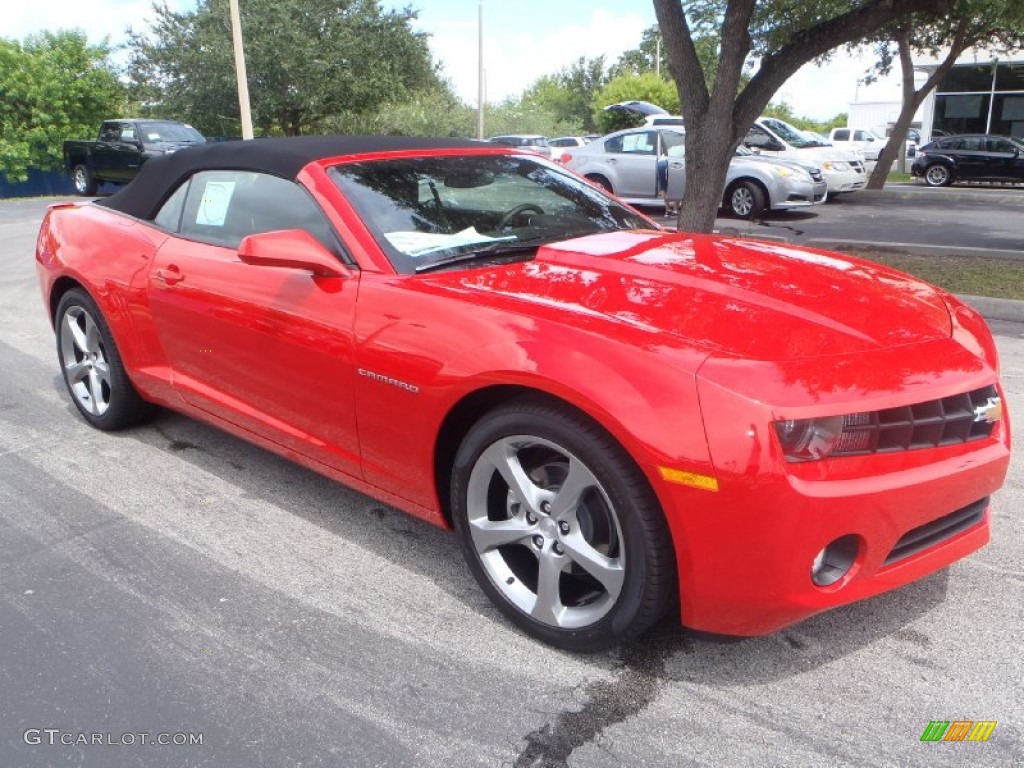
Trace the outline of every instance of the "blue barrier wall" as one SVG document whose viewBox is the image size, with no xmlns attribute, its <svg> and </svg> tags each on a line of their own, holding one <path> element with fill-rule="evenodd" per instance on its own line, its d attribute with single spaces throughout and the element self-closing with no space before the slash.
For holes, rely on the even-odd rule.
<svg viewBox="0 0 1024 768">
<path fill-rule="evenodd" d="M 0 172 L 0 198 L 36 197 L 41 196 L 65 196 L 75 194 L 71 179 L 66 173 L 58 171 L 41 171 L 32 168 L 28 173 L 28 179 L 24 182 L 10 182 L 5 175 Z"/>
</svg>

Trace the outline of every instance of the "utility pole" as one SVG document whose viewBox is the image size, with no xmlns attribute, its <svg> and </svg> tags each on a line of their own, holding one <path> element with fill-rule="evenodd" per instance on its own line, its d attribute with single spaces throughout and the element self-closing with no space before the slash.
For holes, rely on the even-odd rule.
<svg viewBox="0 0 1024 768">
<path fill-rule="evenodd" d="M 229 0 L 230 16 L 239 103 L 242 132 L 242 139 L 247 140 L 253 138 L 253 130 L 245 61 L 238 0 Z"/>
<path fill-rule="evenodd" d="M 482 141 L 484 137 L 484 100 L 485 96 L 484 75 L 483 44 L 483 0 L 480 0 L 478 12 L 478 100 L 477 123 L 477 138 Z"/>
</svg>

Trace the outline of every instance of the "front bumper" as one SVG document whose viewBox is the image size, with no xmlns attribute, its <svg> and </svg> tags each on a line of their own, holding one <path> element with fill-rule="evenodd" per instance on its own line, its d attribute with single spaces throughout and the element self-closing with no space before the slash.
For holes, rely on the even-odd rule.
<svg viewBox="0 0 1024 768">
<path fill-rule="evenodd" d="M 984 440 L 938 447 L 787 464 L 770 423 L 779 418 L 802 418 L 811 414 L 769 406 L 708 380 L 698 379 L 701 404 L 718 490 L 661 486 L 677 554 L 682 624 L 697 630 L 741 636 L 765 635 L 822 611 L 891 590 L 944 568 L 983 546 L 990 538 L 988 498 L 1002 485 L 1010 462 L 1010 427 L 1005 417 Z M 876 392 L 846 403 L 823 396 L 815 406 L 833 414 L 894 407 L 894 398 L 907 403 L 948 396 L 995 382 L 995 372 L 983 366 L 967 375 L 954 370 L 920 398 Z M 811 580 L 812 562 L 825 546 L 844 537 L 852 537 L 858 545 L 852 568 L 835 583 L 820 587 Z"/>
<path fill-rule="evenodd" d="M 842 192 L 848 192 L 863 188 L 866 184 L 866 173 L 863 163 L 851 163 L 850 170 L 842 171 L 823 169 L 823 175 L 830 195 Z"/>
<path fill-rule="evenodd" d="M 812 181 L 794 181 L 788 184 L 779 185 L 778 198 L 772 200 L 772 210 L 784 210 L 802 207 L 806 207 L 824 202 L 828 191 L 827 183 L 823 181 L 818 182 Z"/>
</svg>

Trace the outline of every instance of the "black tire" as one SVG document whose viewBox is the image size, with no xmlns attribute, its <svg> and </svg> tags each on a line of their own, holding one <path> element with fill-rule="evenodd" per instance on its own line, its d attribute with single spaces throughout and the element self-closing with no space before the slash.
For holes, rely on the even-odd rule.
<svg viewBox="0 0 1024 768">
<path fill-rule="evenodd" d="M 154 414 L 156 407 L 141 398 L 128 377 L 106 321 L 93 299 L 82 290 L 75 288 L 64 294 L 58 305 L 55 324 L 58 358 L 66 386 L 72 401 L 87 422 L 98 429 L 109 431 L 123 429 L 143 422 Z"/>
<path fill-rule="evenodd" d="M 726 207 L 732 215 L 739 218 L 750 219 L 760 216 L 766 210 L 767 200 L 765 192 L 758 184 L 752 181 L 738 181 L 730 185 L 725 197 Z"/>
<path fill-rule="evenodd" d="M 953 180 L 952 173 L 946 166 L 939 163 L 933 163 L 925 168 L 922 176 L 926 185 L 933 187 L 939 187 L 948 186 Z"/>
<path fill-rule="evenodd" d="M 585 176 L 588 180 L 597 185 L 610 194 L 615 194 L 611 184 L 607 178 L 597 174 Z"/>
<path fill-rule="evenodd" d="M 95 196 L 98 185 L 92 173 L 86 165 L 82 164 L 74 165 L 72 172 L 72 180 L 77 194 L 84 196 Z"/>
<path fill-rule="evenodd" d="M 674 551 L 664 515 L 647 481 L 624 449 L 602 428 L 571 409 L 528 397 L 507 404 L 483 416 L 465 437 L 457 453 L 451 481 L 453 519 L 468 566 L 485 593 L 514 624 L 545 643 L 574 652 L 594 652 L 636 638 L 658 621 L 674 604 L 677 589 Z M 515 492 L 499 466 L 520 479 L 522 492 Z M 560 493 L 566 486 L 577 490 L 568 497 Z"/>
</svg>

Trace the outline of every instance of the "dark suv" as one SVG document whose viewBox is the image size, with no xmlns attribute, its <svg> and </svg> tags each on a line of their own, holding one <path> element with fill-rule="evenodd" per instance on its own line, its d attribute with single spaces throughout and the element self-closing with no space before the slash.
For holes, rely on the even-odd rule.
<svg viewBox="0 0 1024 768">
<path fill-rule="evenodd" d="M 1024 140 L 1014 137 L 980 134 L 945 136 L 919 148 L 911 168 L 912 175 L 923 178 L 927 185 L 938 187 L 962 180 L 982 180 L 1024 183 Z"/>
</svg>

